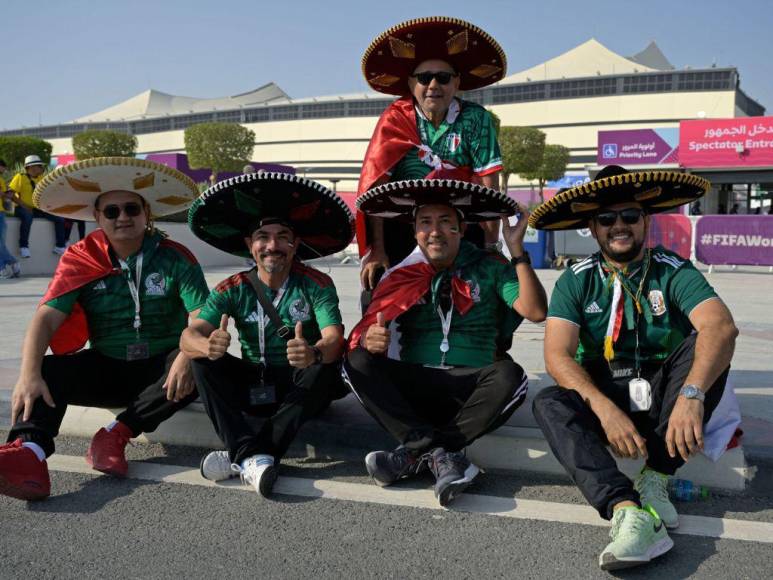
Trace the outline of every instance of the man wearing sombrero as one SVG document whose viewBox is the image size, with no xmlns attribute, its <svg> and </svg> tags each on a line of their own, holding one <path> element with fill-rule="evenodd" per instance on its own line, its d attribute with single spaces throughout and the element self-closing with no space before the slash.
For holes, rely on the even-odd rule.
<svg viewBox="0 0 773 580">
<path fill-rule="evenodd" d="M 711 448 L 721 453 L 736 428 L 732 424 L 716 433 L 721 442 L 709 441 L 706 424 L 722 398 L 738 331 L 726 306 L 690 261 L 661 247 L 645 247 L 651 215 L 694 201 L 710 188 L 708 181 L 693 175 L 660 171 L 630 172 L 616 165 L 604 168 L 594 181 L 565 191 L 535 209 L 529 223 L 537 229 L 558 230 L 588 227 L 599 245 L 599 251 L 566 270 L 557 281 L 551 297 L 545 336 L 546 369 L 559 385 L 543 389 L 534 399 L 533 412 L 552 450 L 587 499 L 604 519 L 612 519 L 611 542 L 600 555 L 599 564 L 604 570 L 639 565 L 665 553 L 674 545 L 665 529 L 678 527 L 678 516 L 668 497 L 667 481 L 694 453 Z M 613 455 L 647 461 L 634 483 L 619 470 Z"/>
<path fill-rule="evenodd" d="M 460 19 L 444 17 L 427 17 L 404 22 L 391 28 L 376 38 L 366 50 L 362 60 L 362 70 L 368 84 L 374 90 L 399 97 L 382 114 L 375 129 L 364 159 L 358 189 L 359 195 L 385 182 L 429 177 L 430 172 L 440 169 L 458 168 L 465 173 L 464 179 L 498 190 L 498 176 L 503 166 L 492 116 L 480 105 L 458 98 L 456 93 L 484 87 L 502 79 L 506 71 L 506 56 L 498 43 L 482 29 Z M 364 290 L 373 290 L 379 270 L 399 263 L 414 247 L 410 224 L 357 214 L 357 233 L 360 255 L 364 257 L 361 278 Z M 498 239 L 498 220 L 485 220 L 485 242 L 496 243 Z M 478 224 L 471 224 L 465 237 L 483 247 L 484 235 Z"/>
<path fill-rule="evenodd" d="M 402 262 L 386 272 L 376 288 L 369 308 L 349 337 L 349 353 L 343 367 L 351 388 L 371 415 L 400 443 L 395 451 L 375 451 L 365 457 L 366 468 L 377 484 L 384 486 L 417 474 L 426 465 L 436 477 L 434 492 L 441 505 L 448 505 L 480 472 L 462 452 L 472 441 L 503 424 L 525 398 L 528 384 L 526 372 L 507 355 L 498 356 L 497 340 L 503 319 L 519 316 L 536 322 L 544 320 L 547 306 L 545 293 L 522 247 L 528 213 L 510 198 L 490 188 L 454 179 L 396 181 L 376 187 L 359 198 L 357 207 L 366 214 L 413 223 L 418 248 Z M 502 221 L 504 236 L 513 257 L 510 263 L 500 254 L 480 249 L 462 239 L 466 224 L 514 214 L 520 210 L 520 220 L 512 228 L 505 216 Z"/>
<path fill-rule="evenodd" d="M 269 495 L 277 476 L 277 466 L 303 423 L 327 407 L 331 400 L 345 393 L 339 370 L 344 343 L 342 322 L 336 290 L 330 277 L 300 261 L 325 256 L 344 250 L 354 235 L 354 218 L 343 200 L 334 192 L 313 181 L 289 174 L 258 172 L 238 176 L 214 185 L 196 201 L 189 211 L 189 224 L 195 235 L 218 249 L 256 261 L 256 269 L 236 274 L 220 283 L 211 293 L 200 315 L 182 335 L 181 349 L 193 359 L 193 373 L 205 407 L 226 450 L 213 452 L 202 459 L 201 474 L 216 482 L 238 474 L 262 496 Z M 242 359 L 226 353 L 232 337 L 227 329 L 228 319 L 233 317 L 241 345 Z M 266 417 L 259 429 L 253 430 L 243 413 Z"/>
<path fill-rule="evenodd" d="M 153 226 L 152 218 L 184 210 L 198 194 L 196 184 L 180 173 L 163 165 L 132 158 L 95 158 L 63 166 L 44 177 L 35 189 L 34 205 L 51 215 L 96 221 L 99 228 L 66 251 L 27 330 L 22 353 L 21 371 L 12 399 L 12 425 L 6 445 L 0 447 L 0 493 L 21 499 L 43 499 L 51 493 L 46 458 L 54 452 L 54 441 L 68 404 L 105 407 L 127 407 L 113 422 L 96 433 L 87 451 L 87 461 L 98 471 L 124 477 L 128 469 L 123 450 L 131 438 L 156 429 L 158 425 L 196 397 L 188 359 L 177 350 L 181 331 L 206 300 L 208 289 L 196 258 L 184 247 L 168 239 Z M 81 350 L 88 339 L 91 348 Z M 44 356 L 49 346 L 54 354 Z"/>
</svg>

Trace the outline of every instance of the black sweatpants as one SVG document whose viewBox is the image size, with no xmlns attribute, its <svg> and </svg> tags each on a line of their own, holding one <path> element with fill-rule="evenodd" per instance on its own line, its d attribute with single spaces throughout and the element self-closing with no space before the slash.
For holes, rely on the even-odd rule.
<svg viewBox="0 0 773 580">
<path fill-rule="evenodd" d="M 350 352 L 344 364 L 345 379 L 366 410 L 401 444 L 417 455 L 437 447 L 442 447 L 449 451 L 459 451 L 481 436 L 501 426 L 524 401 L 528 386 L 527 376 L 523 369 L 511 360 L 503 360 L 482 368 L 458 367 L 451 369 L 438 369 L 390 359 L 383 355 L 374 355 L 362 347 Z"/>
<path fill-rule="evenodd" d="M 238 464 L 254 454 L 269 454 L 277 461 L 284 455 L 303 423 L 325 410 L 332 400 L 343 395 L 343 387 L 339 364 L 315 364 L 301 370 L 291 367 L 268 367 L 265 372 L 265 380 L 275 386 L 277 403 L 251 406 L 249 399 L 249 390 L 259 381 L 258 366 L 227 353 L 215 362 L 205 358 L 193 359 L 192 364 L 193 372 L 202 401 L 218 435 L 228 450 L 231 461 Z M 246 419 L 245 414 L 268 417 L 256 434 Z"/>
<path fill-rule="evenodd" d="M 55 450 L 54 439 L 57 435 L 68 404 L 103 408 L 128 407 L 115 418 L 128 426 L 135 437 L 142 433 L 152 432 L 165 420 L 197 398 L 195 391 L 180 402 L 168 401 L 163 386 L 170 367 L 178 353 L 178 349 L 139 361 L 127 361 L 106 356 L 93 349 L 86 349 L 71 355 L 49 355 L 44 357 L 42 365 L 42 376 L 48 387 L 56 406 L 52 409 L 41 397 L 36 400 L 29 421 L 15 423 L 8 436 L 10 442 L 17 438 L 39 444 L 49 457 Z"/>
<path fill-rule="evenodd" d="M 599 419 L 576 391 L 553 385 L 541 391 L 533 401 L 533 413 L 554 454 L 580 489 L 587 500 L 604 518 L 611 519 L 613 506 L 625 499 L 639 503 L 639 497 L 630 479 L 618 469 L 616 461 L 607 447 L 608 443 Z M 644 374 L 652 386 L 652 404 L 649 411 L 630 413 L 628 384 L 630 377 L 614 380 L 606 362 L 588 369 L 596 385 L 622 410 L 631 418 L 640 435 L 645 438 L 648 453 L 647 466 L 661 473 L 672 475 L 685 463 L 678 454 L 674 459 L 668 455 L 665 438 L 671 413 L 694 359 L 696 333 L 684 340 L 656 371 Z M 729 371 L 729 366 L 706 393 L 704 408 L 704 426 L 707 422 L 722 396 Z"/>
</svg>

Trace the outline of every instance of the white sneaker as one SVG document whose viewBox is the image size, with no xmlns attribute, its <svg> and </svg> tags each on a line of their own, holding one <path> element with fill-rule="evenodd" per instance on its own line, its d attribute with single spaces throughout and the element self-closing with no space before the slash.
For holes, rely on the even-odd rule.
<svg viewBox="0 0 773 580">
<path fill-rule="evenodd" d="M 20 247 L 19 250 L 21 258 L 31 258 L 31 253 L 28 247 Z"/>
<path fill-rule="evenodd" d="M 58 255 L 62 255 L 65 253 L 66 249 L 66 247 L 63 247 L 55 246 L 52 251 L 53 253 Z"/>
<path fill-rule="evenodd" d="M 10 265 L 12 272 L 12 276 L 13 278 L 17 278 L 21 276 L 21 270 L 19 262 L 15 262 Z"/>
<path fill-rule="evenodd" d="M 271 493 L 274 484 L 277 478 L 277 472 L 274 466 L 274 460 L 273 456 L 260 454 L 252 456 L 244 460 L 241 466 L 233 465 L 241 474 L 242 481 L 247 484 L 252 485 L 257 493 L 263 497 L 268 497 Z"/>
<path fill-rule="evenodd" d="M 9 279 L 13 278 L 13 272 L 10 264 L 0 268 L 0 279 Z"/>
<path fill-rule="evenodd" d="M 202 458 L 200 465 L 200 473 L 205 479 L 216 482 L 225 480 L 236 477 L 239 473 L 230 460 L 228 451 L 224 450 L 220 450 L 211 452 Z"/>
<path fill-rule="evenodd" d="M 667 528 L 672 529 L 678 528 L 679 524 L 679 519 L 678 514 L 668 495 L 668 476 L 648 468 L 644 467 L 634 482 L 634 488 L 639 493 L 642 504 L 650 504 L 665 524 Z"/>
</svg>

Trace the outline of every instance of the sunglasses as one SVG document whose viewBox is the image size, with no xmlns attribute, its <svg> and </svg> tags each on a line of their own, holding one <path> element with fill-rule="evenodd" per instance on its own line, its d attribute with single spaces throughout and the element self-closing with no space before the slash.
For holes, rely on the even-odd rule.
<svg viewBox="0 0 773 580">
<path fill-rule="evenodd" d="M 107 205 L 103 208 L 98 210 L 108 219 L 113 220 L 117 219 L 120 215 L 122 211 L 129 217 L 137 217 L 142 213 L 143 208 L 139 203 L 133 202 L 129 202 L 122 205 L 113 204 Z"/>
<path fill-rule="evenodd" d="M 643 210 L 639 208 L 628 208 L 618 211 L 610 210 L 597 214 L 594 218 L 598 224 L 604 227 L 612 227 L 616 222 L 618 217 L 620 217 L 624 224 L 631 225 L 637 224 L 644 214 Z"/>
<path fill-rule="evenodd" d="M 428 86 L 434 78 L 440 85 L 446 85 L 455 77 L 459 74 L 444 71 L 434 72 L 429 71 L 427 72 L 423 72 L 411 75 L 411 77 L 416 79 L 421 85 Z"/>
</svg>

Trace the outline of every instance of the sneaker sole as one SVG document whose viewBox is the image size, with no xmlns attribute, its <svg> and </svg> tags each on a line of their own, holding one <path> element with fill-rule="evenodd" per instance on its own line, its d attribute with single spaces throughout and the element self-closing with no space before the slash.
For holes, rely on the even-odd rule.
<svg viewBox="0 0 773 580">
<path fill-rule="evenodd" d="M 128 473 L 128 466 L 125 470 L 117 468 L 113 466 L 109 466 L 98 465 L 89 454 L 86 458 L 87 463 L 95 470 L 102 473 L 116 477 L 122 478 L 126 478 Z"/>
<path fill-rule="evenodd" d="M 12 484 L 4 477 L 0 475 L 0 495 L 5 495 L 17 499 L 27 501 L 39 501 L 46 498 L 51 494 L 48 492 L 35 490 L 27 488 L 23 488 Z"/>
<path fill-rule="evenodd" d="M 379 452 L 371 452 L 366 455 L 364 462 L 368 473 L 377 485 L 381 487 L 385 487 L 391 485 L 395 481 L 390 481 L 380 480 L 377 476 L 378 468 L 375 462 L 375 458 Z"/>
<path fill-rule="evenodd" d="M 231 472 L 228 476 L 220 478 L 211 478 L 206 476 L 204 469 L 204 464 L 207 456 L 204 456 L 200 461 L 200 473 L 203 479 L 210 481 L 216 482 L 225 481 L 233 478 L 237 476 L 236 472 Z"/>
<path fill-rule="evenodd" d="M 666 553 L 673 548 L 674 544 L 670 537 L 665 537 L 654 544 L 649 548 L 644 556 L 640 557 L 617 558 L 611 553 L 602 554 L 599 559 L 600 568 L 605 571 L 629 568 L 645 564 Z"/>
<path fill-rule="evenodd" d="M 470 466 L 465 470 L 464 477 L 449 484 L 440 494 L 437 498 L 441 506 L 445 507 L 449 504 L 468 487 L 479 474 L 481 469 L 471 463 Z"/>
<path fill-rule="evenodd" d="M 278 476 L 277 469 L 272 466 L 267 468 L 260 480 L 258 492 L 262 497 L 267 498 L 271 495 L 273 488 Z"/>
</svg>

